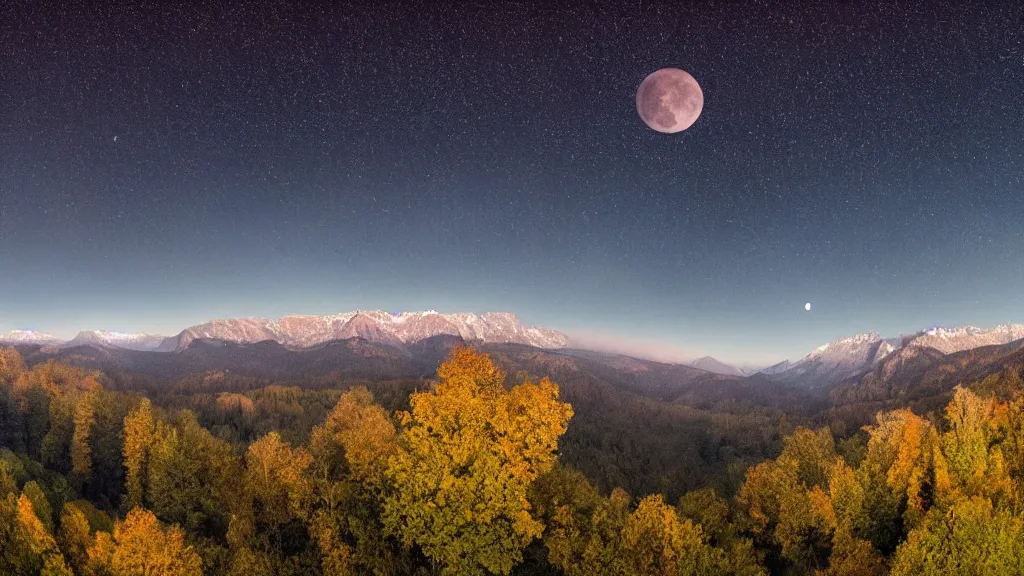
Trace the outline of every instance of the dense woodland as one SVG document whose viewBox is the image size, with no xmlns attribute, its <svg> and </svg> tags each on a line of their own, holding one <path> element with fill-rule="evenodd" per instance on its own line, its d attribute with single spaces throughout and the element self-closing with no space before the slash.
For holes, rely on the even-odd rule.
<svg viewBox="0 0 1024 576">
<path fill-rule="evenodd" d="M 459 346 L 437 370 L 436 378 L 342 383 L 326 380 L 295 387 L 213 371 L 162 386 L 122 374 L 105 374 L 51 361 L 28 366 L 15 349 L 0 350 L 0 574 L 109 576 L 315 574 L 525 575 L 816 574 L 829 575 L 1024 574 L 1024 406 L 1018 374 L 992 377 L 940 396 L 946 406 L 926 412 L 894 407 L 878 412 L 863 430 L 851 425 L 864 415 L 784 411 L 785 398 L 740 401 L 758 390 L 728 388 L 681 403 L 617 391 L 555 366 L 522 365 Z"/>
</svg>

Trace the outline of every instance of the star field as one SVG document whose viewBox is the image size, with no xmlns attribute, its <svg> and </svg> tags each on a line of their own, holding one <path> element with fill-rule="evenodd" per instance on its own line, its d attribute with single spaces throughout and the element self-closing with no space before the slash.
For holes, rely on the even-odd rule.
<svg viewBox="0 0 1024 576">
<path fill-rule="evenodd" d="M 578 333 L 651 340 L 733 361 L 766 361 L 799 355 L 827 340 L 868 329 L 894 335 L 928 326 L 1024 322 L 1024 97 L 1024 8 L 1019 3 L 881 2 L 687 3 L 629 2 L 577 3 L 481 2 L 442 7 L 426 2 L 272 4 L 241 2 L 40 3 L 17 0 L 0 6 L 0 329 L 33 328 L 60 334 L 95 328 L 171 333 L 209 318 L 366 309 L 509 310 L 531 323 Z M 666 65 L 685 69 L 699 81 L 706 99 L 701 117 L 684 133 L 663 136 L 645 127 L 635 113 L 634 92 L 645 75 Z"/>
</svg>

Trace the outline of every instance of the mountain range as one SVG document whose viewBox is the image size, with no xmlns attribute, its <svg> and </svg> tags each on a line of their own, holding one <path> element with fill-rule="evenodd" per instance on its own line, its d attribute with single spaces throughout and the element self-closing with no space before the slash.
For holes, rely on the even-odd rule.
<svg viewBox="0 0 1024 576">
<path fill-rule="evenodd" d="M 13 331 L 0 336 L 0 343 L 25 345 L 34 344 L 50 350 L 69 349 L 84 346 L 145 352 L 185 352 L 197 341 L 245 344 L 272 342 L 287 350 L 299 350 L 355 339 L 396 350 L 408 356 L 420 342 L 444 336 L 476 344 L 514 344 L 549 350 L 567 349 L 572 343 L 568 336 L 555 330 L 525 325 L 512 313 L 463 313 L 443 314 L 433 311 L 393 313 L 382 311 L 355 311 L 324 316 L 292 315 L 275 320 L 260 318 L 219 319 L 190 327 L 171 337 L 140 333 L 127 333 L 101 330 L 83 331 L 67 342 L 48 334 L 31 331 Z M 687 366 L 706 372 L 733 377 L 753 377 L 808 389 L 828 389 L 874 370 L 890 357 L 905 359 L 948 355 L 987 346 L 1005 345 L 1024 338 L 1024 324 L 1002 324 L 989 329 L 970 326 L 951 328 L 932 328 L 908 335 L 886 338 L 873 331 L 839 339 L 820 346 L 798 361 L 785 361 L 753 373 L 708 356 L 689 362 Z"/>
<path fill-rule="evenodd" d="M 400 348 L 431 337 L 442 335 L 456 336 L 468 342 L 521 344 L 544 349 L 566 348 L 569 340 L 565 334 L 554 330 L 524 325 L 514 314 L 497 312 L 480 314 L 468 313 L 441 314 L 434 311 L 394 313 L 380 311 L 355 311 L 325 316 L 291 315 L 275 320 L 258 318 L 219 319 L 187 328 L 175 336 L 170 337 L 141 333 L 128 333 L 99 330 L 81 332 L 68 342 L 40 332 L 17 330 L 0 336 L 0 343 L 37 345 L 63 348 L 87 345 L 142 351 L 177 352 L 185 350 L 196 339 L 209 339 L 237 343 L 275 342 L 289 348 L 306 348 L 332 341 L 356 338 Z"/>
<path fill-rule="evenodd" d="M 829 387 L 871 370 L 895 353 L 905 350 L 900 357 L 919 356 L 918 352 L 924 350 L 935 351 L 941 356 L 993 345 L 1004 345 L 1024 338 L 1024 324 L 1002 324 L 989 329 L 983 329 L 971 326 L 952 328 L 933 328 L 910 335 L 905 335 L 895 338 L 884 338 L 873 331 L 839 339 L 821 346 L 797 362 L 785 361 L 761 370 L 760 374 L 772 380 L 802 385 L 810 388 Z"/>
</svg>

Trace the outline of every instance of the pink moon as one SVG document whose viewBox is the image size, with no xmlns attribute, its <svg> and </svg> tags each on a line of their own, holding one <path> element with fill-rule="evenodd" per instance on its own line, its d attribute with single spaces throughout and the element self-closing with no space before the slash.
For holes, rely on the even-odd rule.
<svg viewBox="0 0 1024 576">
<path fill-rule="evenodd" d="M 675 68 L 663 68 L 648 75 L 639 86 L 636 96 L 637 111 L 642 120 L 652 129 L 662 133 L 676 133 L 691 127 L 701 113 L 703 105 L 703 93 L 697 81 L 686 71 Z"/>
</svg>

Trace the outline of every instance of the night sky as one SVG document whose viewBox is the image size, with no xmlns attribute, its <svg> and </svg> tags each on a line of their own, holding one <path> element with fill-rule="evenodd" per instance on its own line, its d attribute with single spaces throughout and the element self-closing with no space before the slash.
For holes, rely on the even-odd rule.
<svg viewBox="0 0 1024 576">
<path fill-rule="evenodd" d="M 186 326 L 219 317 L 324 314 L 358 309 L 516 312 L 525 322 L 585 335 L 750 363 L 798 357 L 827 340 L 867 330 L 893 335 L 933 326 L 1024 321 L 1024 3 L 1005 2 L 573 2 L 481 2 L 440 9 L 435 2 L 338 3 L 144 2 L 92 3 L 9 0 L 0 4 L 0 330 L 31 328 L 69 337 L 82 328 L 175 333 Z M 667 65 L 685 69 L 701 84 L 705 99 L 701 117 L 685 132 L 664 135 L 647 128 L 636 114 L 635 91 L 646 75 Z"/>
</svg>

